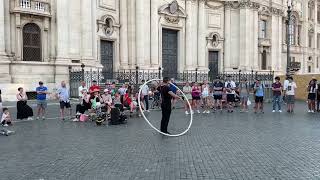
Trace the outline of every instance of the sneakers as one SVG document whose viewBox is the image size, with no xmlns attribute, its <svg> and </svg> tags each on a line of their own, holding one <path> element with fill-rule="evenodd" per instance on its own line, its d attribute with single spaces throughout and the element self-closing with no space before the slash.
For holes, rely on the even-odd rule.
<svg viewBox="0 0 320 180">
<path fill-rule="evenodd" d="M 184 112 L 186 113 L 184 114 L 189 115 L 189 112 L 187 111 Z"/>
<path fill-rule="evenodd" d="M 30 121 L 34 119 L 32 117 L 28 117 L 28 118 L 26 119 Z"/>
<path fill-rule="evenodd" d="M 78 122 L 80 120 L 76 118 L 71 121 L 75 122 Z"/>
<path fill-rule="evenodd" d="M 42 120 L 45 120 L 45 116 L 44 117 L 43 115 Z"/>
<path fill-rule="evenodd" d="M 207 114 L 210 114 L 210 111 L 208 109 Z"/>
<path fill-rule="evenodd" d="M 5 124 L 2 126 L 7 127 L 8 127 L 8 124 Z"/>
<path fill-rule="evenodd" d="M 206 109 L 204 112 L 203 110 L 203 114 L 206 114 L 207 113 Z"/>
<path fill-rule="evenodd" d="M 197 113 L 200 114 L 201 113 L 200 110 L 197 110 Z"/>
<path fill-rule="evenodd" d="M 311 113 L 311 110 L 308 110 L 308 113 Z"/>
<path fill-rule="evenodd" d="M 39 120 L 40 118 L 41 117 L 37 117 L 36 120 Z"/>
<path fill-rule="evenodd" d="M 273 110 L 272 112 L 275 113 L 277 111 Z"/>
<path fill-rule="evenodd" d="M 283 111 L 281 110 L 277 111 L 280 113 Z"/>
</svg>

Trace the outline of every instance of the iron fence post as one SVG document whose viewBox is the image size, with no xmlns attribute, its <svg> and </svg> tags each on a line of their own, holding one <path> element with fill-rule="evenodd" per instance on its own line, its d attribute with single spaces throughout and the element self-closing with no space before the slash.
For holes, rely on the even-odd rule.
<svg viewBox="0 0 320 180">
<path fill-rule="evenodd" d="M 240 81 L 238 81 L 240 85 L 241 79 L 241 70 L 239 70 L 238 79 Z"/>
<path fill-rule="evenodd" d="M 135 84 L 136 88 L 136 91 L 138 91 L 138 87 L 139 79 L 138 81 L 139 74 L 138 70 L 139 72 L 139 68 L 140 67 L 136 66 L 136 75 L 135 73 L 136 79 L 136 86 Z"/>
<path fill-rule="evenodd" d="M 161 79 L 161 67 L 159 67 L 158 70 L 158 79 Z"/>
<path fill-rule="evenodd" d="M 81 65 L 81 81 L 84 81 L 84 70 L 85 66 L 83 62 Z"/>
<path fill-rule="evenodd" d="M 195 82 L 198 82 L 198 75 L 197 71 L 198 73 L 198 68 L 196 68 L 195 71 L 196 71 L 195 76 Z"/>
<path fill-rule="evenodd" d="M 72 83 L 71 78 L 71 74 L 72 66 L 70 65 L 68 66 L 69 74 L 69 96 L 71 96 L 71 92 L 72 84 L 71 86 Z"/>
</svg>

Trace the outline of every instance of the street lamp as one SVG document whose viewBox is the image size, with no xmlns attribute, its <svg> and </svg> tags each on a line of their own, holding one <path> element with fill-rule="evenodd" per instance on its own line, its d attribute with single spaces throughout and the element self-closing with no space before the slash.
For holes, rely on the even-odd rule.
<svg viewBox="0 0 320 180">
<path fill-rule="evenodd" d="M 290 49 L 291 41 L 290 30 L 291 16 L 292 12 L 293 4 L 292 0 L 288 0 L 287 2 L 287 6 L 288 8 L 287 13 L 288 17 L 286 22 L 287 26 L 287 63 L 286 74 L 288 75 L 290 72 L 290 65 L 291 61 L 290 56 Z"/>
</svg>

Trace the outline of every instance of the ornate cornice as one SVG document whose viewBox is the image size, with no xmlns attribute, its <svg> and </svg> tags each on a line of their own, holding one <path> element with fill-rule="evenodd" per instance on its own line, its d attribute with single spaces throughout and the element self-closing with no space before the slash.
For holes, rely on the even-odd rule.
<svg viewBox="0 0 320 180">
<path fill-rule="evenodd" d="M 227 8 L 234 9 L 251 9 L 258 10 L 259 12 L 259 14 L 268 15 L 273 15 L 284 16 L 284 14 L 283 10 L 273 7 L 264 6 L 258 3 L 254 2 L 253 2 L 250 0 L 242 0 L 240 1 L 228 1 L 224 2 L 224 6 Z"/>
<path fill-rule="evenodd" d="M 245 0 L 241 1 L 228 1 L 224 2 L 226 8 L 239 9 L 246 9 L 244 8 L 253 9 L 258 9 L 260 8 L 260 4 L 255 2 L 253 2 L 249 0 Z"/>
</svg>

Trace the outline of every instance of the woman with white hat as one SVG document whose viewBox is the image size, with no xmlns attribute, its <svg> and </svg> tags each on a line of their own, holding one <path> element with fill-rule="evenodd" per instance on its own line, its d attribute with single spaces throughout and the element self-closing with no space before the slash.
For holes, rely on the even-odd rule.
<svg viewBox="0 0 320 180">
<path fill-rule="evenodd" d="M 110 115 L 112 103 L 113 102 L 112 98 L 111 93 L 108 89 L 105 89 L 104 92 L 105 93 L 101 95 L 102 100 L 102 104 L 103 104 L 107 111 L 107 114 Z"/>
</svg>

